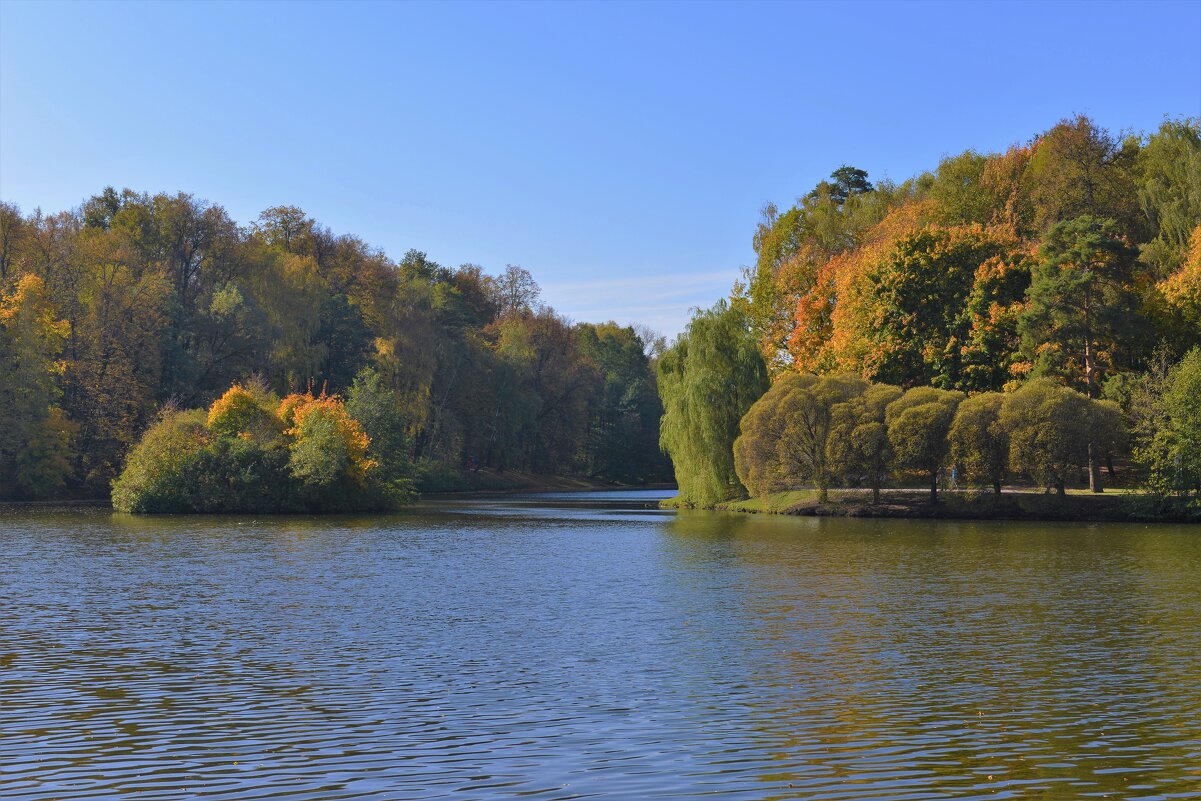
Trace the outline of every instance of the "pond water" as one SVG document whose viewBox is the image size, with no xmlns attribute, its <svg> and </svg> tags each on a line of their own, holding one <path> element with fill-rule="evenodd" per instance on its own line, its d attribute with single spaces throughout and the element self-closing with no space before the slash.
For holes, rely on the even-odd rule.
<svg viewBox="0 0 1201 801">
<path fill-rule="evenodd" d="M 7 799 L 255 799 L 724 798 L 736 799 L 1201 798 L 1201 527 L 851 520 L 660 512 L 652 507 L 662 492 L 547 495 L 432 503 L 395 516 L 352 518 L 133 518 L 95 509 L 0 510 L 0 797 Z"/>
</svg>

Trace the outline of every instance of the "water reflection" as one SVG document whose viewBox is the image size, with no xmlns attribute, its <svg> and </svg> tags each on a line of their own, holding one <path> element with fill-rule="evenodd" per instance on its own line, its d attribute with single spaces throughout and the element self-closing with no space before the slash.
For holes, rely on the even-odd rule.
<svg viewBox="0 0 1201 801">
<path fill-rule="evenodd" d="M 1189 528 L 871 521 L 658 512 L 649 493 L 446 501 L 385 518 L 133 518 L 92 510 L 5 511 L 0 521 L 0 796 L 7 798 L 330 798 L 651 797 L 806 798 L 1201 797 L 1201 539 Z"/>
</svg>

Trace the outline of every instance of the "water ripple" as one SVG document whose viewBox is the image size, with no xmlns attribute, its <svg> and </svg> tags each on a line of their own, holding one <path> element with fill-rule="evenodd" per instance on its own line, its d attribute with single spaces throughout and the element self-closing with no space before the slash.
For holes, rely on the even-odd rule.
<svg viewBox="0 0 1201 801">
<path fill-rule="evenodd" d="M 403 516 L 335 519 L 131 518 L 84 510 L 5 511 L 0 519 L 0 797 L 7 799 L 325 799 L 647 798 L 804 799 L 1201 798 L 1201 537 L 1188 528 L 762 518 L 698 513 L 664 514 L 646 507 L 651 495 L 570 495 L 428 505 Z"/>
</svg>

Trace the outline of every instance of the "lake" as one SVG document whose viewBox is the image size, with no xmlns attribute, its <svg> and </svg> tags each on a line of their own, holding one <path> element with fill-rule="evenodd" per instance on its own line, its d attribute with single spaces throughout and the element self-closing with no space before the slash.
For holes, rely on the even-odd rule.
<svg viewBox="0 0 1201 801">
<path fill-rule="evenodd" d="M 127 517 L 96 509 L 0 509 L 0 797 L 7 799 L 255 799 L 724 798 L 730 799 L 1201 798 L 1201 527 L 797 518 L 656 510 L 654 492 L 613 492 L 427 503 L 404 514 L 355 518 Z"/>
</svg>

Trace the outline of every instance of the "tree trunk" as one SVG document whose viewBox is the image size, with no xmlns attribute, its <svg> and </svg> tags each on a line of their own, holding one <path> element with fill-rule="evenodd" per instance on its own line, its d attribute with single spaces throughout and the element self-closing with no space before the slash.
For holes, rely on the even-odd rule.
<svg viewBox="0 0 1201 801">
<path fill-rule="evenodd" d="M 873 505 L 879 505 L 880 501 L 880 489 L 879 485 L 873 485 L 872 490 L 872 501 Z"/>
<path fill-rule="evenodd" d="M 1000 495 L 1002 490 L 1002 485 L 999 480 L 994 482 L 993 486 L 994 490 L 994 494 Z"/>
<path fill-rule="evenodd" d="M 1106 464 L 1107 474 L 1111 479 L 1114 477 L 1115 473 L 1113 462 L 1113 458 L 1111 453 L 1107 453 L 1106 458 Z"/>
<path fill-rule="evenodd" d="M 1062 496 L 1066 496 L 1065 485 L 1063 481 L 1059 481 L 1055 486 L 1057 495 Z"/>
<path fill-rule="evenodd" d="M 828 488 L 825 486 L 821 486 L 819 489 L 819 503 L 828 503 Z"/>
<path fill-rule="evenodd" d="M 1091 400 L 1096 397 L 1095 386 L 1096 359 L 1091 338 L 1091 325 L 1090 318 L 1086 311 L 1086 325 L 1084 349 L 1085 373 L 1087 395 Z M 1096 493 L 1104 492 L 1101 482 L 1100 464 L 1094 446 L 1091 442 L 1088 447 L 1088 467 L 1089 487 L 1091 492 Z"/>
<path fill-rule="evenodd" d="M 1103 488 L 1102 483 L 1100 461 L 1095 452 L 1095 447 L 1091 442 L 1088 447 L 1088 467 L 1089 487 L 1091 492 L 1096 493 L 1103 493 Z"/>
<path fill-rule="evenodd" d="M 931 482 L 930 486 L 931 490 L 931 504 L 938 504 L 938 498 L 937 494 L 938 488 L 938 470 L 931 472 Z"/>
</svg>

